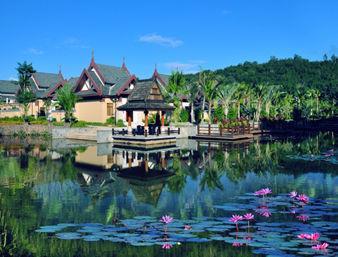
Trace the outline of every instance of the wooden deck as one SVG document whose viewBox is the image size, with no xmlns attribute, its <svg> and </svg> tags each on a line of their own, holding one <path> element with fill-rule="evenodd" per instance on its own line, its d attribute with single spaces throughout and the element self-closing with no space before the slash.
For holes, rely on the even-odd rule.
<svg viewBox="0 0 338 257">
<path fill-rule="evenodd" d="M 241 126 L 229 128 L 226 128 L 220 127 L 216 124 L 210 124 L 206 125 L 198 125 L 197 130 L 197 135 L 195 136 L 191 136 L 188 138 L 195 139 L 215 141 L 240 141 L 244 140 L 253 139 L 254 135 L 263 133 L 260 130 L 256 129 L 252 129 L 249 125 L 247 126 Z"/>
</svg>

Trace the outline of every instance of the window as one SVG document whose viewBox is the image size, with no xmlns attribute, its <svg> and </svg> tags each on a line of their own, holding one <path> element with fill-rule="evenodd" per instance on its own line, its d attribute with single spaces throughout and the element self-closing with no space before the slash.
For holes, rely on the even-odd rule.
<svg viewBox="0 0 338 257">
<path fill-rule="evenodd" d="M 107 116 L 114 116 L 114 104 L 112 103 L 107 103 Z"/>
</svg>

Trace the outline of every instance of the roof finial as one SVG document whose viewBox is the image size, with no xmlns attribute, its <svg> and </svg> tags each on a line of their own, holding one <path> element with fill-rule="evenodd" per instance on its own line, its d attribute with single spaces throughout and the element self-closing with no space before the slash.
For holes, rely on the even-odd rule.
<svg viewBox="0 0 338 257">
<path fill-rule="evenodd" d="M 93 61 L 94 59 L 94 49 L 92 49 L 92 56 L 91 57 Z"/>
<path fill-rule="evenodd" d="M 126 68 L 125 59 L 125 57 L 123 57 L 122 62 L 122 68 Z"/>
<path fill-rule="evenodd" d="M 61 66 L 60 63 L 58 67 L 59 69 L 59 74 L 62 74 L 61 70 Z"/>
</svg>

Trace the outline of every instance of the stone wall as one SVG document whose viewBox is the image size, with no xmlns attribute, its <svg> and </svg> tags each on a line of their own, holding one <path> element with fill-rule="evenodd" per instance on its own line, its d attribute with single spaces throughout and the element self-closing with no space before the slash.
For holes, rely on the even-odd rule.
<svg viewBox="0 0 338 257">
<path fill-rule="evenodd" d="M 25 124 L 21 125 L 0 125 L 0 135 L 3 136 L 8 136 L 19 133 L 20 132 L 24 132 L 27 134 L 33 134 L 40 133 L 38 134 L 49 132 L 47 133 L 51 133 L 51 127 L 44 125 L 32 125 Z"/>
</svg>

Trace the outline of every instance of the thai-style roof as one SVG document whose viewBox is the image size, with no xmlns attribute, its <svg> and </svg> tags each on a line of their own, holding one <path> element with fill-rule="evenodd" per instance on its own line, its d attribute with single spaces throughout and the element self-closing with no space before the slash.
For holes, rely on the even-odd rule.
<svg viewBox="0 0 338 257">
<path fill-rule="evenodd" d="M 36 96 L 38 98 L 46 98 L 51 97 L 51 96 L 59 87 L 64 85 L 65 81 L 60 71 L 58 74 L 54 73 L 38 72 L 36 72 L 31 76 L 30 81 L 32 91 Z"/>
<path fill-rule="evenodd" d="M 17 81 L 4 80 L 0 80 L 0 94 L 10 94 L 15 95 L 18 91 L 20 87 Z"/>
<path fill-rule="evenodd" d="M 128 98 L 127 103 L 117 108 L 120 110 L 135 110 L 133 111 L 140 110 L 171 110 L 174 108 L 166 103 L 165 104 L 164 98 L 161 91 L 160 86 L 156 79 L 149 79 L 145 80 L 140 80 L 136 83 L 135 87 L 131 92 Z"/>
</svg>

